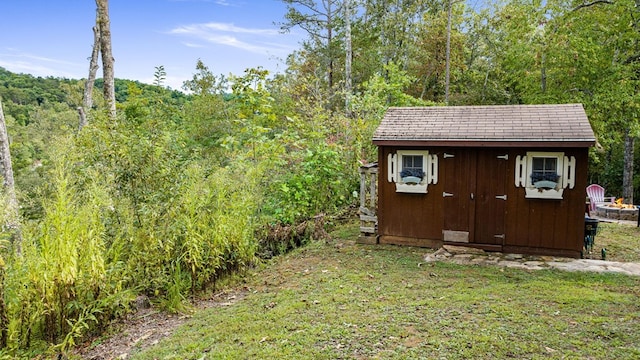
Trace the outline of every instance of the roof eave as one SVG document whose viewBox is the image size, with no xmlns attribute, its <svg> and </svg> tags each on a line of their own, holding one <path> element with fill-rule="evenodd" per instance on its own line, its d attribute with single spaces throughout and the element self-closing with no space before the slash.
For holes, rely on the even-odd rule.
<svg viewBox="0 0 640 360">
<path fill-rule="evenodd" d="M 595 139 L 546 140 L 480 140 L 458 139 L 437 140 L 431 139 L 377 139 L 373 138 L 373 143 L 378 146 L 427 146 L 450 147 L 556 147 L 563 148 L 590 147 L 595 145 Z"/>
</svg>

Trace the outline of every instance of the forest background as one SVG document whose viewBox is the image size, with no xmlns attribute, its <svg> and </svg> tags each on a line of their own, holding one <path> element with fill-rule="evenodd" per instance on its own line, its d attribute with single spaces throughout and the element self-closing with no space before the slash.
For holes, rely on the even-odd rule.
<svg viewBox="0 0 640 360">
<path fill-rule="evenodd" d="M 632 203 L 640 177 L 633 175 L 639 111 L 640 5 L 632 0 L 561 1 L 501 1 L 477 12 L 463 2 L 431 0 L 285 0 L 289 11 L 276 21 L 284 32 L 296 26 L 306 31 L 307 39 L 288 57 L 284 73 L 272 74 L 260 68 L 246 70 L 243 74 L 219 75 L 195 58 L 195 72 L 180 92 L 162 84 L 167 75 L 162 65 L 156 66 L 154 85 L 119 79 L 115 81 L 117 116 L 112 118 L 99 94 L 105 82 L 97 79 L 93 106 L 87 113 L 88 124 L 79 131 L 77 108 L 81 106 L 86 79 L 44 78 L 0 70 L 0 94 L 9 135 L 19 212 L 17 220 L 7 205 L 0 220 L 5 224 L 19 223 L 22 240 L 17 249 L 13 226 L 3 226 L 1 248 L 0 340 L 3 354 L 27 356 L 46 350 L 65 351 L 83 337 L 99 333 L 109 321 L 125 314 L 141 293 L 169 311 L 182 311 L 189 297 L 214 288 L 217 280 L 305 242 L 317 228 L 319 216 L 328 219 L 357 203 L 353 193 L 359 188 L 358 166 L 378 159 L 370 138 L 388 106 L 583 103 L 599 142 L 590 152 L 589 182 L 602 184 L 609 193 Z"/>
</svg>

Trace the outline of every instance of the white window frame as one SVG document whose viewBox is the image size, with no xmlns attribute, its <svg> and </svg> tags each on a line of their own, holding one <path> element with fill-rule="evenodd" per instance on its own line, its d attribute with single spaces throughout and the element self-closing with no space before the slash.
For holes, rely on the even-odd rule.
<svg viewBox="0 0 640 360">
<path fill-rule="evenodd" d="M 428 150 L 399 150 L 394 154 L 389 154 L 388 175 L 388 181 L 396 183 L 396 192 L 413 193 L 427 193 L 428 184 L 437 184 L 438 166 L 437 155 L 430 155 Z M 422 167 L 424 175 L 419 183 L 404 183 L 400 174 L 403 170 L 403 156 L 422 156 Z"/>
<path fill-rule="evenodd" d="M 562 172 L 563 168 L 564 152 L 527 152 L 527 188 L 534 188 L 535 186 L 532 181 L 531 176 L 533 173 L 533 163 L 535 158 L 556 158 L 556 172 L 559 177 L 558 184 L 555 188 L 556 189 L 560 188 L 562 184 Z"/>
<path fill-rule="evenodd" d="M 526 198 L 551 199 L 562 199 L 564 190 L 568 187 L 573 189 L 575 182 L 575 157 L 566 157 L 563 152 L 545 152 L 537 151 L 535 152 L 527 152 L 525 157 L 517 156 L 515 170 L 515 185 L 525 187 Z M 556 172 L 559 177 L 554 188 L 538 188 L 532 181 L 531 176 L 533 172 L 533 163 L 535 158 L 556 158 Z"/>
</svg>

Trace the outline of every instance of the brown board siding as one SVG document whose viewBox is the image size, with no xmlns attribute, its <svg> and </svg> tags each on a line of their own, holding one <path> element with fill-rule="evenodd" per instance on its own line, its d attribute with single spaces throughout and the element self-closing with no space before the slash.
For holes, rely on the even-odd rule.
<svg viewBox="0 0 640 360">
<path fill-rule="evenodd" d="M 584 209 L 588 155 L 587 148 L 440 148 L 414 147 L 410 149 L 425 149 L 438 156 L 439 179 L 437 184 L 429 184 L 427 194 L 414 194 L 396 193 L 395 184 L 387 181 L 387 155 L 404 148 L 381 146 L 379 150 L 379 175 L 378 232 L 381 238 L 396 239 L 401 238 L 414 239 L 411 243 L 421 247 L 421 239 L 428 246 L 436 240 L 443 241 L 443 230 L 469 231 L 469 246 L 489 246 L 495 249 L 532 253 L 564 254 L 570 256 L 578 256 L 582 246 L 584 221 Z M 567 156 L 576 156 L 576 181 L 573 189 L 565 188 L 562 200 L 542 199 L 526 199 L 524 188 L 516 187 L 514 183 L 515 157 L 526 155 L 527 151 L 562 151 Z M 507 201 L 495 198 L 502 193 L 507 196 Z M 454 193 L 455 196 L 443 197 L 443 192 Z M 444 152 L 456 157 L 444 159 Z M 497 156 L 508 155 L 508 160 L 503 160 Z"/>
<path fill-rule="evenodd" d="M 579 255 L 583 242 L 585 195 L 585 190 L 587 183 L 588 149 L 548 149 L 539 149 L 513 150 L 509 153 L 514 160 L 517 155 L 525 155 L 527 151 L 564 151 L 565 156 L 576 156 L 576 181 L 573 189 L 565 188 L 562 200 L 540 199 L 526 199 L 524 188 L 517 188 L 511 183 L 508 187 L 508 198 L 512 200 L 507 204 L 505 238 L 505 247 L 522 247 L 546 249 L 562 249 L 573 251 L 575 255 Z M 512 175 L 514 164 L 513 160 L 509 165 L 507 173 Z"/>
<path fill-rule="evenodd" d="M 442 215 L 441 207 L 442 197 L 442 190 L 439 184 L 429 185 L 427 194 L 416 194 L 396 193 L 395 184 L 387 182 L 387 173 L 388 169 L 387 156 L 390 152 L 394 152 L 398 149 L 386 147 L 379 150 L 379 173 L 378 233 L 382 235 L 437 240 L 441 239 Z"/>
</svg>

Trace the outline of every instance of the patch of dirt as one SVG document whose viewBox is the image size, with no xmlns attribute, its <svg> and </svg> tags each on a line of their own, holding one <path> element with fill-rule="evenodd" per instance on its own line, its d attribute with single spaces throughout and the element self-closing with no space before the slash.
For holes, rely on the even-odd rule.
<svg viewBox="0 0 640 360">
<path fill-rule="evenodd" d="M 152 307 L 142 307 L 125 318 L 110 325 L 109 335 L 104 335 L 98 338 L 89 340 L 75 349 L 71 354 L 72 358 L 79 357 L 83 359 L 96 360 L 127 359 L 131 354 L 152 346 L 172 334 L 175 329 L 183 324 L 191 318 L 190 314 L 171 314 Z M 228 291 L 224 291 L 217 293 L 210 298 L 196 300 L 192 304 L 194 310 L 198 311 L 210 308 L 229 306 L 244 298 L 249 291 L 245 288 Z"/>
</svg>

